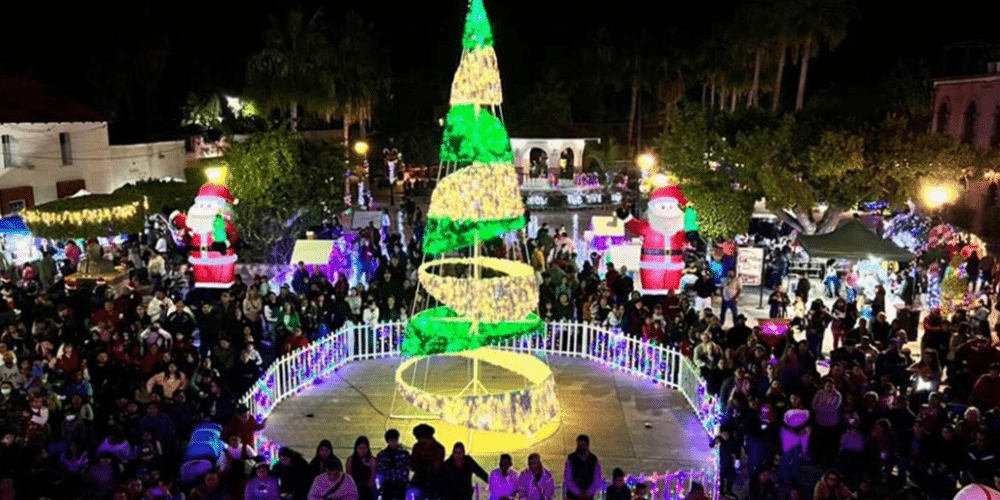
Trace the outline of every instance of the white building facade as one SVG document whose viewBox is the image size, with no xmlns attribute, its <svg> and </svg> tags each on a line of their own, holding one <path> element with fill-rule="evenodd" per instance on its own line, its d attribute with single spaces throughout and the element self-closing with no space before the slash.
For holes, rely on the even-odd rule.
<svg viewBox="0 0 1000 500">
<path fill-rule="evenodd" d="M 0 90 L 9 93 L 0 100 L 0 118 L 0 211 L 5 216 L 20 210 L 70 196 L 83 189 L 93 193 L 109 193 L 129 182 L 169 176 L 182 178 L 186 162 L 184 141 L 175 141 L 117 146 L 109 145 L 108 122 L 99 119 L 99 115 L 77 103 L 48 94 L 40 84 L 26 79 L 0 78 Z"/>
</svg>

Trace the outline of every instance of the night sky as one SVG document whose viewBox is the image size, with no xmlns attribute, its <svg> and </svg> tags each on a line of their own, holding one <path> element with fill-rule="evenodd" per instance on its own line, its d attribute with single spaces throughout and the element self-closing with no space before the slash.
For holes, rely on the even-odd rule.
<svg viewBox="0 0 1000 500">
<path fill-rule="evenodd" d="M 288 4 L 275 2 L 261 9 L 248 2 L 138 2 L 121 7 L 108 2 L 75 2 L 64 5 L 22 1 L 5 4 L 5 26 L 0 35 L 5 54 L 0 60 L 0 73 L 33 76 L 84 103 L 100 109 L 114 93 L 111 88 L 129 88 L 148 74 L 152 54 L 168 46 L 161 79 L 147 97 L 152 103 L 144 132 L 176 132 L 177 109 L 188 92 L 220 88 L 240 90 L 246 56 L 259 48 L 268 13 L 282 13 Z M 695 44 L 716 23 L 725 23 L 738 2 L 717 0 L 644 2 L 627 0 L 609 2 L 525 0 L 485 0 L 494 29 L 508 104 L 524 97 L 547 66 L 568 67 L 601 24 L 621 33 L 644 28 L 655 36 L 674 31 L 677 42 Z M 458 62 L 461 31 L 466 8 L 465 0 L 417 2 L 347 0 L 323 3 L 331 24 L 337 24 L 351 8 L 376 25 L 377 34 L 389 54 L 394 75 L 394 100 L 382 120 L 405 124 L 434 120 L 434 107 L 443 105 L 451 75 Z M 861 18 L 852 23 L 848 39 L 836 54 L 823 56 L 812 63 L 811 83 L 818 88 L 835 81 L 860 81 L 883 71 L 901 57 L 924 56 L 932 65 L 941 62 L 935 50 L 941 43 L 982 37 L 999 39 L 1000 29 L 990 15 L 978 15 L 982 2 L 952 1 L 946 9 L 921 9 L 918 2 L 861 0 Z M 142 100 L 145 91 L 133 92 L 133 100 Z M 300 3 L 307 9 L 320 4 Z"/>
</svg>

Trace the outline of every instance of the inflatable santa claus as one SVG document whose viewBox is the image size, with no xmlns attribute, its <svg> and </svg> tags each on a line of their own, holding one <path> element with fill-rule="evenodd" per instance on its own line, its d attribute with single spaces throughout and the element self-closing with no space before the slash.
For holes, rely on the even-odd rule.
<svg viewBox="0 0 1000 500">
<path fill-rule="evenodd" d="M 954 500 L 1000 500 L 1000 491 L 984 485 L 972 483 L 966 486 L 957 492 L 953 499 Z"/>
<path fill-rule="evenodd" d="M 171 216 L 171 222 L 189 249 L 189 262 L 192 266 L 197 287 L 218 288 L 229 288 L 233 283 L 237 256 L 234 249 L 239 237 L 232 220 L 233 216 L 232 207 L 234 200 L 228 189 L 224 186 L 208 182 L 200 188 L 193 205 L 189 209 L 186 215 L 176 212 Z"/>
<path fill-rule="evenodd" d="M 668 291 L 679 289 L 684 266 L 683 252 L 689 242 L 686 227 L 690 227 L 690 222 L 686 225 L 686 217 L 685 208 L 688 203 L 677 186 L 664 186 L 652 191 L 648 206 L 648 220 L 636 219 L 624 208 L 618 210 L 616 215 L 624 221 L 626 229 L 632 233 L 639 235 L 643 238 L 640 260 L 640 278 L 643 294 L 664 294 Z"/>
</svg>

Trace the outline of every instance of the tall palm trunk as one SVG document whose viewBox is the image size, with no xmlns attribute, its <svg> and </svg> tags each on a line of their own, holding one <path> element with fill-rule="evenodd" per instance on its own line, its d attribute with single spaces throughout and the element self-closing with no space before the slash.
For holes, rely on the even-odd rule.
<svg viewBox="0 0 1000 500">
<path fill-rule="evenodd" d="M 289 103 L 290 123 L 290 128 L 292 132 L 296 132 L 298 125 L 298 103 L 294 101 Z"/>
<path fill-rule="evenodd" d="M 787 46 L 783 43 L 779 45 L 779 57 L 775 87 L 772 104 L 772 111 L 777 113 L 780 103 L 782 86 L 784 71 L 786 64 Z"/>
<path fill-rule="evenodd" d="M 716 89 L 716 84 L 714 78 L 710 84 L 710 101 L 709 105 L 710 109 L 715 109 Z"/>
<path fill-rule="evenodd" d="M 735 113 L 737 102 L 739 95 L 739 94 L 735 89 L 732 93 L 731 104 L 730 109 L 730 113 Z"/>
<path fill-rule="evenodd" d="M 802 110 L 804 103 L 804 98 L 808 68 L 812 42 L 811 38 L 807 38 L 801 54 L 801 63 L 796 102 L 796 111 Z"/>
<path fill-rule="evenodd" d="M 763 50 L 759 49 L 756 51 L 752 85 L 747 103 L 747 108 L 756 107 L 758 103 L 758 97 L 760 85 L 760 77 L 763 58 Z"/>
<path fill-rule="evenodd" d="M 350 146 L 350 138 L 349 134 L 351 122 L 350 119 L 350 110 L 345 110 L 343 114 L 342 135 L 346 166 L 350 167 L 351 153 L 352 149 Z"/>
<path fill-rule="evenodd" d="M 702 108 L 704 108 L 706 104 L 706 96 L 708 88 L 707 84 L 703 82 L 702 86 L 702 90 L 701 101 Z"/>
<path fill-rule="evenodd" d="M 637 73 L 633 78 L 631 88 L 631 92 L 630 117 L 627 134 L 630 154 L 628 155 L 632 158 L 635 154 L 635 151 L 633 150 L 635 126 L 637 116 L 639 89 L 639 78 Z"/>
</svg>

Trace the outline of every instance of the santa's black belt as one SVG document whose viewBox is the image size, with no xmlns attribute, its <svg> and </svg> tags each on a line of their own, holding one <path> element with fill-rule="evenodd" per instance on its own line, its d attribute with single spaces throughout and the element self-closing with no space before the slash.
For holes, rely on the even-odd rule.
<svg viewBox="0 0 1000 500">
<path fill-rule="evenodd" d="M 664 249 L 651 249 L 643 248 L 641 251 L 642 255 L 653 256 L 663 256 L 667 255 L 674 256 L 678 256 L 683 255 L 683 250 L 677 249 L 668 250 Z"/>
</svg>

